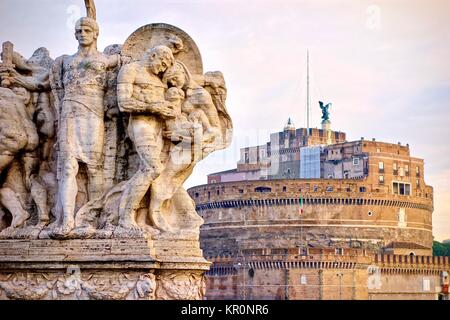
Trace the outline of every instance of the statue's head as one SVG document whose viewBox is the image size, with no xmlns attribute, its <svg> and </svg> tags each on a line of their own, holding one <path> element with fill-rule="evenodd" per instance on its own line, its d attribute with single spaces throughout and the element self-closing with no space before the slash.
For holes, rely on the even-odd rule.
<svg viewBox="0 0 450 320">
<path fill-rule="evenodd" d="M 183 40 L 179 37 L 173 34 L 168 34 L 170 35 L 166 35 L 165 40 L 162 44 L 170 48 L 171 49 L 173 54 L 176 54 L 180 52 L 185 50 L 184 47 Z"/>
<path fill-rule="evenodd" d="M 163 83 L 164 83 L 170 87 L 184 88 L 190 81 L 190 76 L 186 68 L 181 62 L 177 61 L 176 61 L 173 66 L 170 67 L 165 73 L 163 77 Z"/>
<path fill-rule="evenodd" d="M 175 61 L 171 49 L 165 46 L 156 46 L 146 51 L 144 59 L 147 66 L 150 68 L 151 72 L 157 75 L 165 72 L 168 68 L 172 67 Z"/>
<path fill-rule="evenodd" d="M 36 50 L 27 62 L 30 64 L 42 67 L 48 69 L 50 69 L 53 63 L 53 61 L 50 56 L 48 49 L 41 47 Z"/>
<path fill-rule="evenodd" d="M 84 17 L 79 19 L 76 23 L 75 28 L 75 36 L 81 46 L 85 46 L 87 47 L 93 45 L 91 44 L 96 44 L 97 39 L 99 34 L 99 27 L 97 23 L 94 19 L 88 17 Z"/>
</svg>

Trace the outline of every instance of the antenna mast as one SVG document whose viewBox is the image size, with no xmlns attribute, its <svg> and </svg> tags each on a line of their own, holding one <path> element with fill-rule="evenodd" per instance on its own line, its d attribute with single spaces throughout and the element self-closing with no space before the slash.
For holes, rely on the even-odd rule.
<svg viewBox="0 0 450 320">
<path fill-rule="evenodd" d="M 306 106 L 307 110 L 307 134 L 309 137 L 310 121 L 310 85 L 309 66 L 309 51 L 307 48 L 307 102 Z"/>
</svg>

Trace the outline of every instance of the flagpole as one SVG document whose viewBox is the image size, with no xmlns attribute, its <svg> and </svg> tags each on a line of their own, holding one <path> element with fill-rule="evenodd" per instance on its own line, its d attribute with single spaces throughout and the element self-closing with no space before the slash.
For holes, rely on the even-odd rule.
<svg viewBox="0 0 450 320">
<path fill-rule="evenodd" d="M 300 221 L 301 225 L 301 239 L 302 249 L 302 253 L 303 255 L 305 251 L 303 237 L 303 220 L 302 222 L 303 214 L 303 197 L 302 199 L 302 205 Z"/>
<path fill-rule="evenodd" d="M 300 244 L 301 249 L 301 253 L 303 256 L 304 250 L 303 233 L 303 225 L 302 221 L 303 211 L 303 197 L 301 193 L 300 198 L 300 232 L 301 230 L 300 235 L 301 246 Z"/>
</svg>

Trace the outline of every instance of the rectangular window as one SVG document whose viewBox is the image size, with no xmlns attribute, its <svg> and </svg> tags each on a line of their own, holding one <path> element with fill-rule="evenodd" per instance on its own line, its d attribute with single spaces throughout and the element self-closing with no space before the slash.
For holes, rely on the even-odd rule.
<svg viewBox="0 0 450 320">
<path fill-rule="evenodd" d="M 403 167 L 400 167 L 399 170 L 399 174 L 400 176 L 404 176 L 405 174 L 404 175 L 404 171 Z"/>
<path fill-rule="evenodd" d="M 416 186 L 419 187 L 420 185 L 420 180 L 418 179 L 416 179 Z"/>
<path fill-rule="evenodd" d="M 342 248 L 335 248 L 335 254 L 338 255 L 343 255 L 344 253 L 344 249 Z"/>
<path fill-rule="evenodd" d="M 405 184 L 405 195 L 411 195 L 411 188 L 410 184 Z"/>
<path fill-rule="evenodd" d="M 384 170 L 384 162 L 379 162 L 379 168 L 380 170 Z"/>
<path fill-rule="evenodd" d="M 359 158 L 353 158 L 353 165 L 355 166 L 359 165 Z"/>
<path fill-rule="evenodd" d="M 393 182 L 393 192 L 394 194 L 405 195 L 411 195 L 411 184 L 407 183 Z"/>
<path fill-rule="evenodd" d="M 417 175 L 419 172 L 419 167 L 417 165 L 416 170 Z"/>
<path fill-rule="evenodd" d="M 384 177 L 385 176 L 381 175 L 379 177 L 379 183 L 382 183 L 380 184 L 384 183 Z"/>
<path fill-rule="evenodd" d="M 306 285 L 307 283 L 307 279 L 306 275 L 301 275 L 300 280 L 300 284 L 302 285 Z"/>
<path fill-rule="evenodd" d="M 396 171 L 397 169 L 397 163 L 394 163 L 393 166 L 393 170 Z"/>
</svg>

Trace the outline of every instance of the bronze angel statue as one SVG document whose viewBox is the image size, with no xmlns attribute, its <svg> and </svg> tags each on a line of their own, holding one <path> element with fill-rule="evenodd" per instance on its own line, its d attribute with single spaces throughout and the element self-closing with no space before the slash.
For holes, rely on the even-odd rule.
<svg viewBox="0 0 450 320">
<path fill-rule="evenodd" d="M 325 121 L 329 121 L 329 108 L 333 105 L 330 103 L 326 104 L 326 105 L 321 101 L 319 101 L 320 108 L 322 111 L 322 120 Z"/>
</svg>

